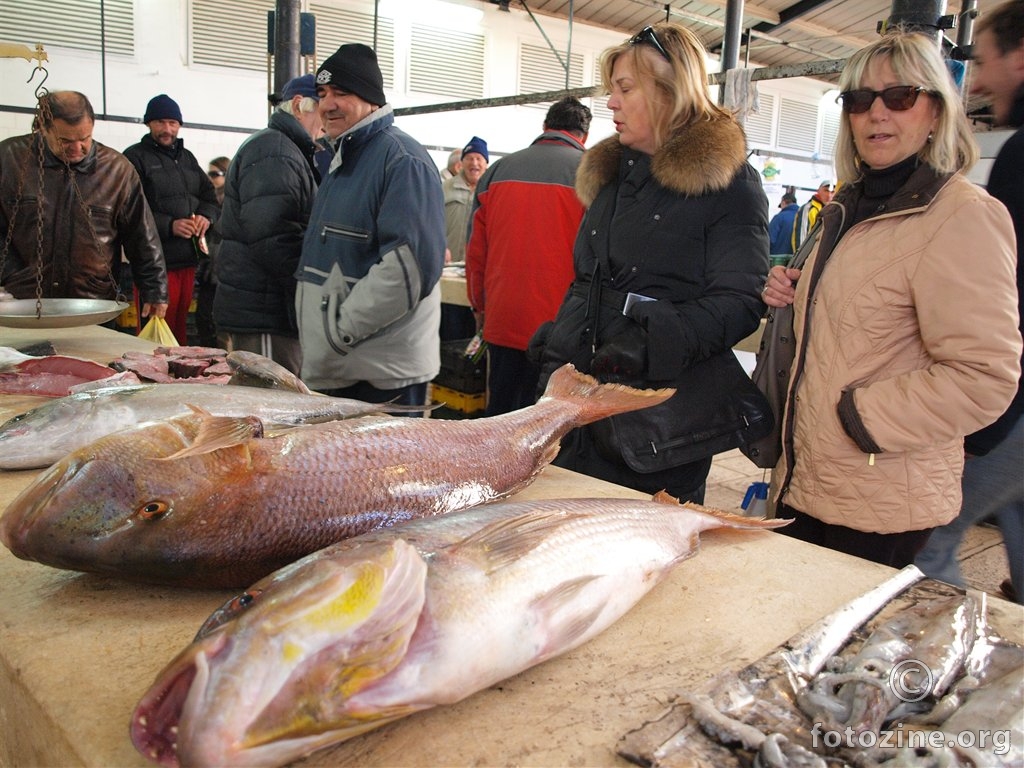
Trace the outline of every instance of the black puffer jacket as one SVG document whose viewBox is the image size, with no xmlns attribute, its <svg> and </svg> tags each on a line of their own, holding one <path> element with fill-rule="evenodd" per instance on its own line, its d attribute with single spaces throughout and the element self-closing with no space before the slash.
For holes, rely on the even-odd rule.
<svg viewBox="0 0 1024 768">
<path fill-rule="evenodd" d="M 188 268 L 198 265 L 198 255 L 190 239 L 174 236 L 171 230 L 173 221 L 197 214 L 205 217 L 212 223 L 216 223 L 219 213 L 215 189 L 204 168 L 200 167 L 192 153 L 185 149 L 180 138 L 169 148 L 164 148 L 147 134 L 140 142 L 127 148 L 124 153 L 135 167 L 142 182 L 145 195 L 156 221 L 168 270 Z"/>
<path fill-rule="evenodd" d="M 576 181 L 579 198 L 588 206 L 574 248 L 575 279 L 553 323 L 542 326 L 531 341 L 531 353 L 541 347 L 541 387 L 556 368 L 568 362 L 598 378 L 646 388 L 673 386 L 678 393 L 661 405 L 638 412 L 639 419 L 612 428 L 610 418 L 575 430 L 564 439 L 556 465 L 648 492 L 664 489 L 681 498 L 702 500 L 704 482 L 711 463 L 710 455 L 686 448 L 717 429 L 709 422 L 740 404 L 735 375 L 743 376 L 730 352 L 731 346 L 755 330 L 764 308 L 759 295 L 768 267 L 767 199 L 754 169 L 746 161 L 744 133 L 735 121 L 725 116 L 697 123 L 669 139 L 652 157 L 623 147 L 615 136 L 584 153 Z M 716 358 L 692 375 L 691 366 Z M 650 447 L 641 458 L 637 446 L 645 444 Z M 643 298 L 630 302 L 629 293 Z M 716 404 L 694 406 L 697 401 Z"/>
<path fill-rule="evenodd" d="M 259 131 L 242 144 L 231 163 L 226 181 L 223 214 L 218 229 L 223 239 L 216 263 L 218 290 L 213 310 L 218 329 L 236 333 L 269 333 L 298 337 L 294 303 L 297 269 L 304 235 L 318 182 L 312 159 L 316 147 L 304 128 L 291 114 L 277 110 L 271 117 L 267 128 Z"/>
<path fill-rule="evenodd" d="M 759 294 L 768 266 L 767 200 L 756 172 L 745 160 L 745 139 L 739 126 L 729 119 L 702 122 L 669 139 L 653 157 L 623 147 L 616 136 L 606 139 L 584 154 L 577 178 L 577 192 L 587 208 L 574 248 L 575 279 L 552 326 L 542 327 L 531 344 L 543 346 L 541 388 L 554 369 L 569 361 L 589 371 L 592 352 L 619 334 L 646 341 L 646 364 L 640 379 L 658 387 L 675 378 L 684 368 L 729 348 L 755 330 L 764 309 Z M 599 262 L 602 297 L 598 319 L 588 314 L 588 303 Z M 635 303 L 626 318 L 622 312 L 622 298 L 632 292 L 654 300 Z"/>
</svg>

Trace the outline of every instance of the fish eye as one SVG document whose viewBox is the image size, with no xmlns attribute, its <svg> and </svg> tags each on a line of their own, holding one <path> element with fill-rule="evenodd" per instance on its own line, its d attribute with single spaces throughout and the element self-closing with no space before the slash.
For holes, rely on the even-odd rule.
<svg viewBox="0 0 1024 768">
<path fill-rule="evenodd" d="M 251 607 L 263 591 L 262 589 L 250 589 L 240 594 L 235 596 L 211 614 L 200 628 L 193 641 L 199 641 L 231 621 Z"/>
<path fill-rule="evenodd" d="M 257 597 L 261 594 L 262 590 L 253 589 L 242 593 L 231 600 L 228 606 L 228 611 L 232 613 L 238 611 L 242 611 L 250 607 Z"/>
<path fill-rule="evenodd" d="M 138 508 L 137 515 L 142 519 L 147 520 L 158 519 L 166 514 L 170 508 L 166 502 L 153 500 Z"/>
</svg>

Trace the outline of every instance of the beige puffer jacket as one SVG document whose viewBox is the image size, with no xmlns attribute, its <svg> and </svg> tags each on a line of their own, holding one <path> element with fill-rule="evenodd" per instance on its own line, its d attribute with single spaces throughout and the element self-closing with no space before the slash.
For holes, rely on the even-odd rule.
<svg viewBox="0 0 1024 768">
<path fill-rule="evenodd" d="M 931 168 L 921 167 L 878 214 L 855 225 L 835 244 L 846 211 L 842 194 L 821 212 L 822 234 L 797 283 L 794 320 L 797 349 L 783 426 L 784 455 L 777 469 L 783 479 L 779 496 L 785 503 L 825 522 L 870 532 L 889 533 L 927 528 L 946 523 L 958 514 L 961 505 L 962 437 L 997 419 L 1012 398 L 1020 372 L 1021 337 L 1018 331 L 1014 231 L 1004 206 L 961 175 L 937 176 Z"/>
</svg>

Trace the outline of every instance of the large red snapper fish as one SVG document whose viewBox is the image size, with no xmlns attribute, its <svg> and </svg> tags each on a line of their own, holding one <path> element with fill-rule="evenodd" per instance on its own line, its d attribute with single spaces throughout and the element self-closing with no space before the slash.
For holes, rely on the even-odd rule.
<svg viewBox="0 0 1024 768">
<path fill-rule="evenodd" d="M 603 384 L 567 365 L 555 372 L 537 404 L 508 414 L 469 421 L 372 416 L 298 428 L 274 437 L 262 437 L 262 422 L 256 418 L 213 417 L 206 413 L 177 417 L 109 435 L 63 457 L 15 499 L 0 520 L 0 540 L 18 557 L 66 569 L 103 573 L 153 583 L 205 588 L 242 587 L 284 565 L 336 541 L 405 520 L 451 512 L 513 493 L 528 485 L 558 452 L 560 439 L 573 428 L 612 415 L 658 404 L 673 395 L 673 389 L 639 390 L 615 384 Z"/>
<path fill-rule="evenodd" d="M 759 520 L 718 512 L 658 494 L 653 500 L 585 499 L 498 502 L 444 516 L 422 519 L 343 541 L 302 559 L 261 580 L 211 615 L 193 642 L 165 668 L 134 710 L 130 727 L 131 741 L 143 755 L 165 766 L 279 766 L 422 709 L 452 703 L 588 641 L 621 617 L 678 563 L 697 552 L 700 531 L 715 528 L 774 528 L 788 520 Z"/>
</svg>

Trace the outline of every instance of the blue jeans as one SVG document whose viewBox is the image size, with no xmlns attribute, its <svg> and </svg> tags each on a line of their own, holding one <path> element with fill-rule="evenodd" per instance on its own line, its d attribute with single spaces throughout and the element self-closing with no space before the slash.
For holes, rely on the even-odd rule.
<svg viewBox="0 0 1024 768">
<path fill-rule="evenodd" d="M 959 516 L 948 524 L 934 529 L 929 540 L 915 560 L 915 564 L 928 576 L 959 586 L 964 586 L 957 558 L 962 539 L 970 527 L 991 516 L 995 517 L 1004 538 L 1009 563 L 1011 580 L 1019 600 L 1024 596 L 1024 470 L 1024 416 L 1018 420 L 1005 439 L 986 455 L 967 458 L 962 482 L 963 502 Z"/>
</svg>

